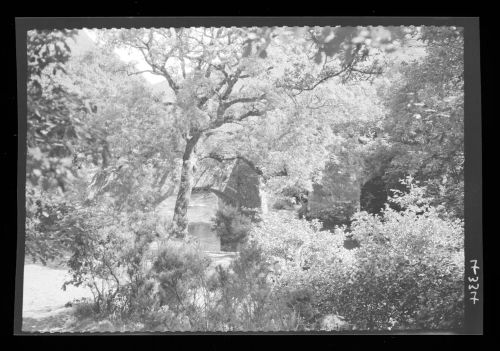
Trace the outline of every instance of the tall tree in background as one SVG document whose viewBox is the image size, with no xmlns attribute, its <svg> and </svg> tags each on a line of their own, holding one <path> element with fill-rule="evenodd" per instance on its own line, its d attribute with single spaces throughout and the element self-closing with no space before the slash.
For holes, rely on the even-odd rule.
<svg viewBox="0 0 500 351">
<path fill-rule="evenodd" d="M 64 201 L 63 194 L 73 176 L 71 167 L 73 150 L 78 138 L 75 129 L 75 118 L 89 111 L 82 98 L 65 85 L 62 78 L 66 76 L 66 65 L 71 53 L 67 40 L 75 35 L 75 31 L 38 31 L 33 30 L 27 32 L 27 142 L 26 173 L 26 254 L 35 260 L 39 258 L 42 262 L 56 255 L 63 240 L 50 229 L 62 216 L 61 205 Z"/>
<path fill-rule="evenodd" d="M 143 208 L 153 208 L 172 193 L 171 183 L 176 176 L 174 159 L 177 155 L 177 140 L 170 116 L 158 93 L 153 92 L 150 85 L 140 76 L 128 76 L 125 64 L 113 53 L 102 47 L 71 59 L 68 70 L 71 75 L 70 84 L 95 105 L 95 113 L 89 115 L 81 127 L 86 127 L 78 131 L 82 134 L 76 161 L 85 165 L 83 169 L 92 170 L 92 178 L 89 189 L 88 200 L 95 200 L 105 192 L 114 197 L 117 210 L 126 210 L 139 206 Z"/>
<path fill-rule="evenodd" d="M 390 111 L 384 129 L 388 133 L 394 155 L 384 177 L 392 184 L 396 184 L 406 174 L 410 173 L 428 186 L 428 190 L 438 204 L 443 204 L 457 216 L 463 217 L 464 146 L 464 96 L 463 29 L 451 27 L 422 27 L 420 38 L 426 46 L 427 55 L 419 62 L 413 62 L 402 67 L 399 77 L 389 90 L 387 105 Z"/>
<path fill-rule="evenodd" d="M 73 115 L 85 107 L 79 96 L 70 92 L 61 82 L 60 77 L 66 74 L 65 65 L 69 58 L 71 51 L 66 41 L 73 36 L 75 31 L 28 31 L 27 36 L 27 56 L 28 60 L 27 75 L 27 144 L 28 148 L 27 167 L 27 180 L 33 185 L 41 185 L 46 189 L 59 186 L 63 189 L 71 158 L 71 140 L 76 138 L 73 123 Z"/>
</svg>

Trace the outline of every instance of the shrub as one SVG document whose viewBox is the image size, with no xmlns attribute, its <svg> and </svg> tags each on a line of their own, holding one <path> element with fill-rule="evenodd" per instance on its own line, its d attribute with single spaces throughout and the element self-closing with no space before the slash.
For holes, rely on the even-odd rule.
<svg viewBox="0 0 500 351">
<path fill-rule="evenodd" d="M 408 179 L 404 181 L 408 189 L 407 193 L 397 193 L 389 199 L 401 208 L 399 212 L 387 205 L 379 216 L 361 212 L 355 215 L 351 228 L 352 232 L 347 234 L 342 228 L 337 228 L 335 233 L 323 232 L 318 222 L 311 223 L 288 216 L 270 214 L 264 217 L 262 222 L 252 233 L 252 238 L 262 246 L 266 255 L 280 261 L 282 268 L 277 278 L 277 289 L 286 292 L 296 291 L 298 298 L 292 298 L 296 305 L 307 302 L 317 316 L 307 321 L 312 324 L 322 316 L 335 315 L 344 317 L 348 323 L 359 329 L 370 330 L 459 328 L 463 323 L 463 223 L 451 217 L 440 208 L 430 206 L 431 200 L 424 197 L 425 189 Z M 350 235 L 361 244 L 358 248 L 347 250 L 342 246 L 346 235 Z"/>
<path fill-rule="evenodd" d="M 152 270 L 154 279 L 158 282 L 158 297 L 160 306 L 168 306 L 173 310 L 179 312 L 181 309 L 186 307 L 186 302 L 188 299 L 190 290 L 195 289 L 203 283 L 210 260 L 192 246 L 183 243 L 169 242 L 162 250 L 154 261 Z"/>
<path fill-rule="evenodd" d="M 159 332 L 170 331 L 192 331 L 192 326 L 189 319 L 185 314 L 177 312 L 172 311 L 167 305 L 165 305 L 157 309 L 152 309 L 140 320 L 144 323 L 142 329 L 148 331 L 155 331 Z"/>
<path fill-rule="evenodd" d="M 180 331 L 213 331 L 217 330 L 232 331 L 271 331 L 304 329 L 303 316 L 307 312 L 298 305 L 300 298 L 293 302 L 291 298 L 281 294 L 274 289 L 274 283 L 269 278 L 272 273 L 272 268 L 262 249 L 254 241 L 244 244 L 239 255 L 227 269 L 217 266 L 215 272 L 211 274 L 208 268 L 210 261 L 194 246 L 188 243 L 173 241 L 167 241 L 154 261 L 150 270 L 136 275 L 137 280 L 124 281 L 108 305 L 94 303 L 77 304 L 77 317 L 86 320 L 91 316 L 96 328 L 101 324 L 95 324 L 103 320 L 112 324 L 113 330 Z M 125 307 L 119 307 L 119 301 L 123 298 Z"/>
<path fill-rule="evenodd" d="M 96 305 L 90 300 L 85 300 L 81 301 L 76 301 L 73 307 L 73 311 L 74 315 L 77 319 L 82 320 L 89 318 L 93 318 L 97 314 Z"/>
<path fill-rule="evenodd" d="M 285 197 L 293 199 L 293 204 L 295 204 L 303 202 L 307 200 L 308 191 L 305 188 L 298 185 L 293 185 L 285 187 L 281 192 L 281 195 Z"/>
<path fill-rule="evenodd" d="M 307 213 L 305 217 L 309 220 L 313 219 L 317 219 L 323 223 L 323 229 L 333 230 L 337 226 L 349 226 L 352 220 L 352 216 L 357 212 L 358 206 L 356 202 L 346 202 L 333 205 L 329 208 Z"/>
<path fill-rule="evenodd" d="M 331 260 L 343 253 L 342 248 L 344 236 L 326 231 L 322 231 L 322 224 L 316 219 L 309 221 L 297 218 L 291 214 L 287 214 L 269 213 L 263 217 L 262 222 L 253 229 L 251 238 L 259 243 L 267 256 L 280 262 L 285 270 L 289 268 L 291 269 L 309 267 L 313 265 L 327 264 Z"/>
<path fill-rule="evenodd" d="M 287 300 L 288 305 L 300 314 L 307 323 L 307 328 L 314 328 L 322 316 L 336 313 L 330 309 L 321 309 L 321 302 L 325 295 L 321 290 L 331 285 L 334 290 L 344 271 L 348 271 L 353 260 L 353 253 L 343 248 L 343 244 L 345 236 L 343 232 L 338 230 L 334 233 L 323 231 L 321 223 L 317 220 L 308 221 L 304 219 L 299 219 L 289 214 L 281 214 L 271 213 L 263 217 L 262 223 L 253 230 L 251 238 L 259 243 L 268 259 L 279 263 L 280 268 L 277 273 L 277 284 L 276 288 Z"/>
<path fill-rule="evenodd" d="M 236 251 L 239 245 L 245 242 L 251 229 L 252 223 L 252 217 L 244 213 L 235 207 L 227 205 L 217 211 L 214 221 L 213 227 L 221 241 L 221 247 L 223 251 Z"/>
<path fill-rule="evenodd" d="M 144 213 L 133 213 L 125 215 L 120 215 L 106 211 L 105 204 L 101 207 L 75 209 L 66 220 L 69 230 L 74 230 L 77 234 L 71 246 L 72 255 L 68 261 L 71 275 L 71 279 L 64 284 L 63 288 L 70 284 L 75 286 L 84 285 L 88 286 L 93 294 L 97 314 L 128 313 L 131 308 L 131 304 L 146 276 L 144 269 L 144 256 L 154 236 L 154 220 Z"/>
<path fill-rule="evenodd" d="M 273 209 L 277 210 L 290 209 L 294 209 L 295 202 L 291 199 L 293 198 L 280 198 L 275 201 L 272 207 Z"/>
<path fill-rule="evenodd" d="M 309 288 L 305 288 L 305 287 L 292 290 L 288 292 L 286 303 L 288 307 L 297 312 L 299 316 L 303 318 L 307 323 L 312 323 L 317 316 L 317 312 L 313 305 L 313 294 Z"/>
<path fill-rule="evenodd" d="M 55 191 L 43 191 L 36 187 L 33 187 L 28 181 L 26 193 L 26 228 L 25 243 L 26 257 L 30 257 L 35 262 L 39 261 L 45 265 L 50 261 L 62 259 L 67 252 L 68 246 L 73 242 L 75 234 L 79 232 L 68 230 L 64 220 L 68 213 L 74 210 L 74 206 Z"/>
<path fill-rule="evenodd" d="M 303 324 L 300 316 L 287 303 L 287 299 L 275 290 L 273 282 L 269 278 L 272 270 L 263 250 L 255 241 L 250 241 L 243 245 L 238 258 L 234 260 L 228 269 L 218 268 L 211 281 L 211 288 L 218 292 L 214 300 L 208 317 L 213 330 L 258 331 L 299 330 Z"/>
<path fill-rule="evenodd" d="M 202 331 L 297 330 L 300 324 L 300 319 L 293 310 L 286 306 L 285 301 L 273 292 L 272 285 L 268 279 L 269 267 L 261 251 L 255 244 L 248 243 L 243 246 L 239 256 L 227 269 L 217 266 L 214 273 L 210 275 L 207 269 L 207 260 L 190 246 L 184 244 L 167 246 L 155 262 L 152 275 L 157 283 L 158 303 L 152 305 L 149 311 L 140 318 L 144 323 L 144 330 L 164 331 L 181 330 Z"/>
<path fill-rule="evenodd" d="M 423 329 L 443 329 L 458 328 L 462 325 L 463 311 L 463 223 L 459 220 L 450 219 L 441 209 L 429 205 L 432 200 L 424 197 L 426 189 L 413 183 L 411 177 L 403 181 L 408 186 L 408 193 L 397 192 L 389 199 L 404 210 L 399 212 L 387 206 L 380 216 L 372 215 L 362 212 L 357 215 L 352 227 L 353 236 L 361 243 L 356 253 L 356 267 L 347 279 L 348 283 L 340 291 L 332 292 L 333 299 L 343 314 L 364 329 Z M 358 306 L 366 306 L 363 312 Z"/>
</svg>

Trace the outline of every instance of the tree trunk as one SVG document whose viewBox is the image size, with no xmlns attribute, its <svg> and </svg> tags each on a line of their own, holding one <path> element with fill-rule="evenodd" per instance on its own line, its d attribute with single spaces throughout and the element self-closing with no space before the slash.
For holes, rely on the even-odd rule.
<svg viewBox="0 0 500 351">
<path fill-rule="evenodd" d="M 173 223 L 173 235 L 181 239 L 187 235 L 188 224 L 187 211 L 193 186 L 194 174 L 194 170 L 196 162 L 196 153 L 195 148 L 201 136 L 201 133 L 195 133 L 189 140 L 188 138 L 183 156 L 183 160 L 179 190 L 178 192 L 174 210 Z"/>
</svg>

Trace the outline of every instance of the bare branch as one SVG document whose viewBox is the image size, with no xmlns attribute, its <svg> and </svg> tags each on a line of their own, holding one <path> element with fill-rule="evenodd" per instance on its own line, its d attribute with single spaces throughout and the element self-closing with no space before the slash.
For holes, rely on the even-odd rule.
<svg viewBox="0 0 500 351">
<path fill-rule="evenodd" d="M 249 77 L 249 75 L 241 75 L 243 69 L 239 68 L 236 71 L 233 75 L 229 75 L 225 70 L 223 65 L 216 65 L 210 64 L 210 67 L 213 67 L 224 75 L 224 78 L 218 85 L 211 93 L 201 98 L 198 103 L 198 108 L 200 108 L 211 98 L 216 95 L 218 95 L 220 101 L 228 98 L 238 80 L 240 79 Z M 222 116 L 225 111 L 221 103 L 218 110 L 218 115 Z M 226 89 L 221 93 L 219 92 L 225 84 L 227 84 Z"/>
<path fill-rule="evenodd" d="M 167 70 L 166 70 L 165 66 L 161 66 L 163 67 L 160 67 L 160 72 L 162 72 L 164 77 L 165 77 L 169 85 L 176 94 L 178 93 L 179 87 L 174 81 L 171 77 Z"/>
<path fill-rule="evenodd" d="M 341 75 L 344 73 L 348 73 L 357 72 L 367 74 L 378 74 L 378 70 L 367 71 L 356 68 L 355 65 L 359 62 L 360 58 L 357 55 L 360 49 L 357 47 L 352 54 L 352 58 L 348 62 L 344 64 L 340 70 L 328 72 L 324 72 L 322 76 L 318 81 L 311 85 L 307 86 L 300 86 L 300 84 L 294 85 L 281 85 L 281 87 L 294 90 L 298 90 L 298 93 L 294 94 L 296 96 L 300 95 L 302 92 L 314 90 L 317 86 L 323 83 L 328 80 Z M 326 59 L 322 69 L 322 71 L 325 71 Z"/>
<path fill-rule="evenodd" d="M 351 67 L 351 71 L 360 73 L 370 75 L 381 75 L 383 72 L 381 68 L 369 70 L 364 70 L 358 69 L 353 67 L 352 69 Z"/>
<path fill-rule="evenodd" d="M 165 66 L 168 59 L 175 49 L 173 46 L 170 51 L 165 55 L 165 59 L 161 66 L 158 66 L 154 61 L 151 54 L 150 41 L 146 42 L 140 41 L 144 46 L 129 44 L 133 47 L 137 48 L 141 53 L 144 59 L 152 69 L 156 73 L 165 77 L 169 85 L 176 94 L 180 87 L 175 83 L 171 76 L 166 69 Z"/>
<path fill-rule="evenodd" d="M 228 98 L 231 93 L 234 86 L 238 80 L 241 73 L 242 73 L 242 69 L 240 68 L 238 68 L 233 76 L 230 77 L 226 88 L 221 98 L 224 100 Z"/>
<path fill-rule="evenodd" d="M 267 94 L 263 94 L 261 95 L 256 97 L 240 98 L 239 98 L 223 103 L 224 109 L 226 109 L 231 106 L 238 103 L 245 103 L 256 102 L 264 99 L 266 95 Z"/>
<path fill-rule="evenodd" d="M 180 42 L 179 49 L 179 58 L 181 66 L 182 75 L 185 80 L 186 78 L 185 59 L 183 47 L 184 44 L 181 35 L 183 31 L 182 29 L 178 32 L 176 32 L 176 36 L 178 41 Z"/>
<path fill-rule="evenodd" d="M 319 85 L 328 80 L 338 76 L 345 72 L 350 68 L 352 63 L 348 65 L 347 65 L 339 71 L 327 74 L 326 75 L 311 86 L 308 87 L 294 88 L 300 90 L 296 95 L 300 94 L 304 91 L 309 91 L 313 90 Z"/>
<path fill-rule="evenodd" d="M 232 123 L 240 122 L 250 117 L 255 116 L 260 116 L 264 115 L 266 111 L 264 110 L 251 109 L 245 113 L 237 117 L 233 116 L 235 115 L 230 115 L 214 120 L 207 128 L 202 130 L 201 132 L 204 132 L 215 129 L 225 124 Z"/>
<path fill-rule="evenodd" d="M 249 117 L 256 116 L 260 116 L 264 115 L 266 111 L 262 110 L 259 110 L 253 109 L 249 111 L 242 115 L 241 115 L 234 120 L 237 121 L 241 121 Z"/>
<path fill-rule="evenodd" d="M 162 76 L 164 75 L 156 71 L 152 70 L 140 70 L 142 71 L 130 72 L 126 72 L 128 76 L 136 75 L 144 73 L 149 73 Z"/>
<path fill-rule="evenodd" d="M 202 158 L 205 159 L 210 158 L 222 163 L 226 161 L 233 161 L 237 159 L 238 159 L 244 162 L 252 168 L 257 174 L 262 175 L 263 175 L 263 171 L 258 167 L 251 161 L 245 157 L 240 155 L 239 155 L 232 157 L 224 157 L 215 153 L 210 153 L 210 154 Z"/>
<path fill-rule="evenodd" d="M 225 68 L 221 65 L 216 65 L 210 64 L 208 70 L 207 68 L 207 73 L 209 76 L 210 68 L 212 67 L 216 69 L 222 73 L 225 77 L 211 93 L 201 98 L 198 102 L 198 108 L 200 108 L 211 98 L 215 95 L 218 95 L 220 100 L 221 98 L 219 92 L 219 91 L 230 79 L 229 75 L 228 74 L 224 69 Z"/>
</svg>

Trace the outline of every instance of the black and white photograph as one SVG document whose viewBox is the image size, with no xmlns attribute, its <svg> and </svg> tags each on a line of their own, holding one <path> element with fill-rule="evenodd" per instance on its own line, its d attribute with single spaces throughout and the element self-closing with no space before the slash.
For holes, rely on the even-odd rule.
<svg viewBox="0 0 500 351">
<path fill-rule="evenodd" d="M 172 26 L 166 18 L 164 26 L 97 27 L 35 28 L 24 31 L 26 66 L 17 68 L 25 75 L 25 109 L 18 117 L 25 130 L 22 162 L 23 226 L 19 228 L 22 258 L 19 298 L 23 333 L 167 333 L 171 332 L 404 333 L 459 333 L 465 329 L 466 309 L 482 300 L 481 261 L 466 259 L 466 217 L 464 209 L 465 118 L 482 118 L 464 114 L 465 82 L 463 25 L 375 25 L 338 24 L 311 26 L 238 26 Z"/>
</svg>

